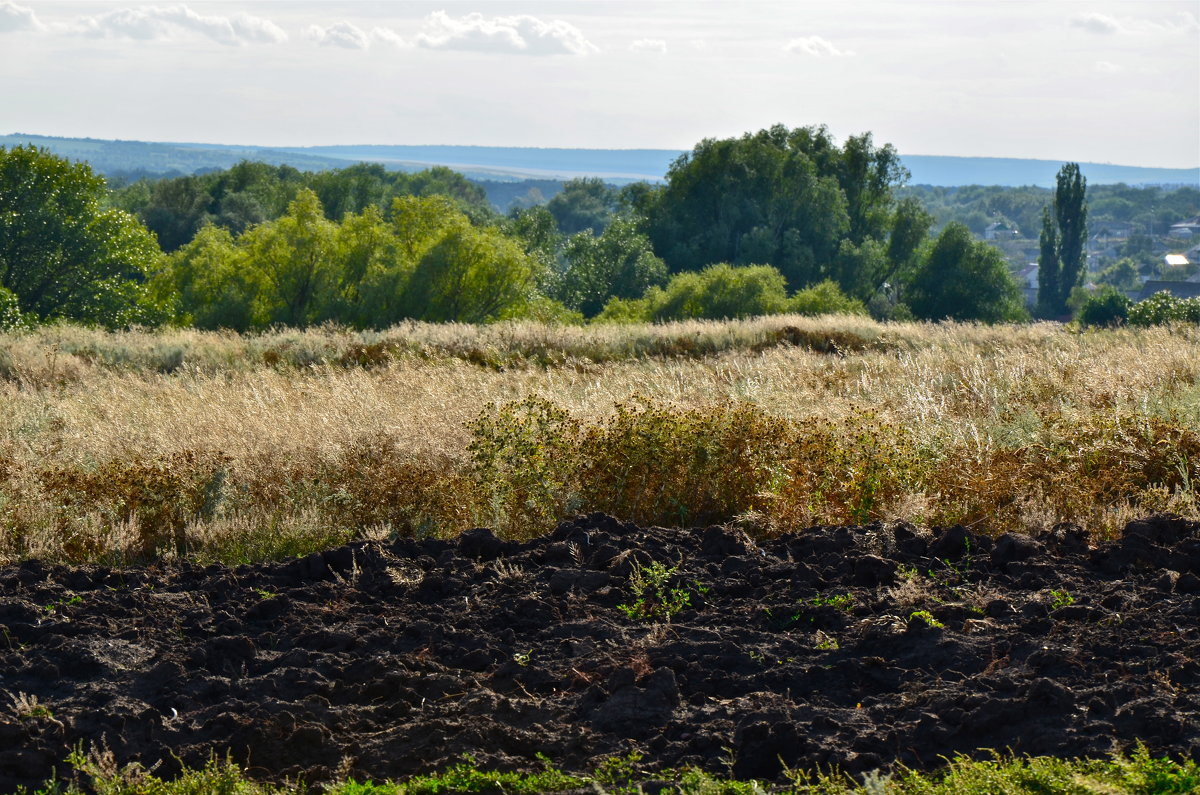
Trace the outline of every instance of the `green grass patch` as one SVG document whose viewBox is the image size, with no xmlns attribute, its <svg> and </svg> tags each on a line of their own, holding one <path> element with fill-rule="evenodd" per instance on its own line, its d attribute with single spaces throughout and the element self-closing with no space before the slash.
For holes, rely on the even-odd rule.
<svg viewBox="0 0 1200 795">
<path fill-rule="evenodd" d="M 538 757 L 542 768 L 527 773 L 483 770 L 470 757 L 438 774 L 413 777 L 401 782 L 371 783 L 347 779 L 332 785 L 309 787 L 302 782 L 274 785 L 250 781 L 233 761 L 213 759 L 201 769 L 186 769 L 176 779 L 163 780 L 137 764 L 119 767 L 108 752 L 84 754 L 79 750 L 67 759 L 75 772 L 70 781 L 48 782 L 36 795 L 296 795 L 322 792 L 331 795 L 449 795 L 453 793 L 501 793 L 505 795 L 534 795 L 583 789 L 615 795 L 636 795 L 671 792 L 683 795 L 791 795 L 1054 795 L 1183 795 L 1200 791 L 1200 765 L 1153 755 L 1141 744 L 1130 754 L 1115 754 L 1106 760 L 997 756 L 977 761 L 960 755 L 938 771 L 923 773 L 902 768 L 888 775 L 877 771 L 856 778 L 836 772 L 787 771 L 788 784 L 728 779 L 693 769 L 651 772 L 641 765 L 642 757 L 636 753 L 601 761 L 589 776 L 572 775 L 557 768 L 546 757 Z"/>
</svg>

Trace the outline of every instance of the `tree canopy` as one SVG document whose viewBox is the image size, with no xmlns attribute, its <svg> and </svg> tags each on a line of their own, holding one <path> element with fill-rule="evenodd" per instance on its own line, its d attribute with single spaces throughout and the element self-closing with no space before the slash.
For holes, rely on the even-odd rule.
<svg viewBox="0 0 1200 795">
<path fill-rule="evenodd" d="M 1005 322 L 1026 319 L 1021 290 L 1011 275 L 999 250 L 973 238 L 965 224 L 955 222 L 948 225 L 937 238 L 915 274 L 910 288 L 909 305 L 917 318 L 928 320 L 980 320 L 986 322 Z"/>
<path fill-rule="evenodd" d="M 339 222 L 346 213 L 360 214 L 370 205 L 388 214 L 394 198 L 408 196 L 423 197 L 444 196 L 475 220 L 486 222 L 494 216 L 482 188 L 447 167 L 436 167 L 413 173 L 386 170 L 382 165 L 364 163 L 317 173 L 302 172 L 290 166 L 273 166 L 258 162 L 242 162 L 227 170 L 128 185 L 114 192 L 113 203 L 138 216 L 155 235 L 164 251 L 173 252 L 191 240 L 205 224 L 216 224 L 238 235 L 254 225 L 281 217 L 302 189 L 315 193 L 328 220 Z"/>
<path fill-rule="evenodd" d="M 869 240 L 887 241 L 894 207 L 891 189 L 906 177 L 892 146 L 875 147 L 869 133 L 850 138 L 839 148 L 824 126 L 790 129 L 780 124 L 736 139 L 706 139 L 674 162 L 667 173 L 667 184 L 639 202 L 647 216 L 647 227 L 656 251 L 673 272 L 696 269 L 718 261 L 741 265 L 765 261 L 780 270 L 793 290 L 832 277 L 846 290 L 873 290 L 848 282 L 849 274 L 839 271 L 838 258 L 845 241 L 855 251 Z"/>
<path fill-rule="evenodd" d="M 21 312 L 41 320 L 67 319 L 113 327 L 161 322 L 165 314 L 156 304 L 146 282 L 160 262 L 161 254 L 152 236 L 131 214 L 104 206 L 105 184 L 86 164 L 73 164 L 36 147 L 19 146 L 0 150 L 0 285 L 14 295 Z"/>
<path fill-rule="evenodd" d="M 1087 226 L 1086 180 L 1082 177 L 1078 164 L 1068 162 L 1058 171 L 1053 203 L 1043 211 L 1042 231 L 1039 240 L 1039 275 L 1038 311 L 1044 316 L 1053 317 L 1068 314 L 1067 302 L 1073 289 L 1080 285 L 1085 271 Z"/>
<path fill-rule="evenodd" d="M 162 278 L 178 298 L 178 319 L 201 327 L 246 330 L 276 323 L 300 327 L 331 320 L 362 328 L 381 328 L 409 318 L 436 321 L 483 322 L 510 312 L 533 297 L 544 265 L 496 227 L 474 225 L 449 197 L 395 197 L 388 218 L 372 204 L 359 213 L 346 213 L 339 224 L 328 220 L 316 192 L 302 188 L 280 218 L 254 226 L 239 236 L 214 225 L 204 226 L 194 239 L 172 255 Z"/>
<path fill-rule="evenodd" d="M 876 146 L 869 133 L 836 142 L 826 128 L 776 126 L 732 139 L 706 139 L 672 163 L 663 184 L 633 183 L 620 189 L 594 178 L 569 180 L 546 205 L 515 207 L 506 218 L 493 213 L 480 186 L 443 167 L 409 174 L 366 163 L 317 174 L 248 161 L 223 171 L 128 185 L 111 195 L 91 173 L 28 148 L 5 153 L 0 246 L 0 314 L 8 325 L 64 316 L 111 326 L 166 318 L 207 328 L 256 329 L 275 324 L 300 327 L 331 321 L 359 328 L 381 328 L 406 319 L 477 322 L 531 315 L 571 323 L 586 318 L 740 317 L 782 311 L 869 311 L 880 318 L 1018 319 L 1022 314 L 1020 295 L 997 250 L 972 239 L 965 225 L 951 223 L 931 242 L 935 216 L 913 195 L 897 194 L 907 175 L 891 145 Z M 1085 184 L 1065 169 L 1041 241 L 1046 261 L 1076 262 L 1086 225 Z M 1127 264 L 1105 278 L 1125 286 L 1138 277 Z M 1046 268 L 1046 278 L 1077 278 L 1078 270 Z M 1110 208 L 1124 212 L 1134 199 L 1113 195 Z M 18 176 L 35 166 L 43 169 L 37 180 Z"/>
</svg>

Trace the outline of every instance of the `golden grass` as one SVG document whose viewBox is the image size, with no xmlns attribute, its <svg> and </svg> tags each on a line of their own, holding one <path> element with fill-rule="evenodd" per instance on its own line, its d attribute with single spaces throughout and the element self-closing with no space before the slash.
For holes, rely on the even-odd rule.
<svg viewBox="0 0 1200 795">
<path fill-rule="evenodd" d="M 0 337 L 0 557 L 125 560 L 165 554 L 250 558 L 291 554 L 368 533 L 449 533 L 482 523 L 516 534 L 535 534 L 566 512 L 595 509 L 620 510 L 641 521 L 745 521 L 768 533 L 810 523 L 902 518 L 927 523 L 968 522 L 1000 531 L 1075 521 L 1102 535 L 1149 509 L 1198 514 L 1194 483 L 1200 476 L 1200 333 L 1191 327 L 1073 333 L 1051 323 L 1016 327 L 877 323 L 861 318 L 778 317 L 731 323 L 695 322 L 654 326 L 555 327 L 524 323 L 471 326 L 408 324 L 375 334 L 322 329 L 243 336 L 189 331 L 111 333 L 65 326 Z M 513 429 L 529 410 L 504 405 L 540 397 L 562 416 L 555 429 Z M 543 472 L 512 440 L 554 448 Z M 502 439 L 480 454 L 479 441 Z"/>
</svg>

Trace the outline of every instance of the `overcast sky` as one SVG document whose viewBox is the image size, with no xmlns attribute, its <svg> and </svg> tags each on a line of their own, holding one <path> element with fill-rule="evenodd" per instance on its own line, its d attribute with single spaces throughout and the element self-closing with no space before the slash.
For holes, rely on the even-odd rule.
<svg viewBox="0 0 1200 795">
<path fill-rule="evenodd" d="M 837 137 L 867 131 L 906 154 L 1023 157 L 1169 167 L 1200 165 L 1200 4 L 1196 0 L 1119 2 L 1080 0 L 762 2 L 758 0 L 667 2 L 649 0 L 412 2 L 58 2 L 0 0 L 0 133 L 272 145 L 372 143 L 687 149 L 703 137 L 725 137 L 779 123 L 791 126 L 826 124 Z"/>
</svg>

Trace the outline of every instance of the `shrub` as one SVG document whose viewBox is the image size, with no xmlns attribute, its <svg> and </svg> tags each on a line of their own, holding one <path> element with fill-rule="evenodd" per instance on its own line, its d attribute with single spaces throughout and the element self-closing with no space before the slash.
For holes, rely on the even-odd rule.
<svg viewBox="0 0 1200 795">
<path fill-rule="evenodd" d="M 622 320 L 665 321 L 691 319 L 711 319 L 742 318 L 787 312 L 786 281 L 781 273 L 773 267 L 762 265 L 737 267 L 723 263 L 710 266 L 699 272 L 677 273 L 664 288 L 652 288 L 639 300 L 611 300 L 599 317 L 603 320 Z"/>
<path fill-rule="evenodd" d="M 472 425 L 471 456 L 486 512 L 496 527 L 511 534 L 537 532 L 566 515 L 582 511 L 603 510 L 639 522 L 678 525 L 726 520 L 754 508 L 754 503 L 770 486 L 779 457 L 785 452 L 790 424 L 750 404 L 727 404 L 691 409 L 674 408 L 639 398 L 617 405 L 613 414 L 598 423 L 585 425 L 559 406 L 538 396 L 500 406 L 489 406 Z"/>
<path fill-rule="evenodd" d="M 1106 285 L 1084 300 L 1077 313 L 1077 319 L 1082 327 L 1112 327 L 1123 325 L 1128 320 L 1131 303 L 1130 299 L 1113 287 Z"/>
<path fill-rule="evenodd" d="M 863 302 L 845 294 L 834 281 L 828 279 L 815 285 L 796 292 L 787 302 L 788 311 L 801 315 L 846 314 L 863 315 L 867 314 L 867 309 Z"/>
<path fill-rule="evenodd" d="M 1129 321 L 1132 325 L 1143 326 L 1163 325 L 1172 322 L 1182 322 L 1200 324 L 1200 298 L 1182 299 L 1174 297 L 1167 291 L 1161 291 L 1148 298 L 1135 304 L 1129 310 Z"/>
<path fill-rule="evenodd" d="M 18 298 L 15 293 L 0 284 L 0 331 L 7 331 L 28 326 L 25 316 L 21 313 Z"/>
</svg>

